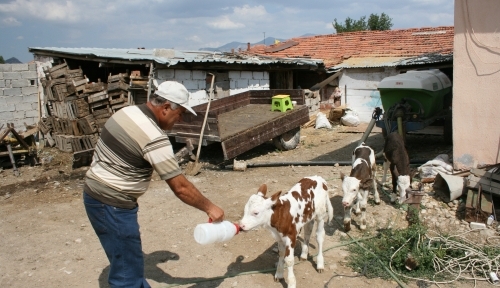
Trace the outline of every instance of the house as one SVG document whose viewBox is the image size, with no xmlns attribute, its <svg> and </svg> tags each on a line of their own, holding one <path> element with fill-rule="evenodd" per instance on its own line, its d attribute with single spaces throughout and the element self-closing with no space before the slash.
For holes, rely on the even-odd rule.
<svg viewBox="0 0 500 288">
<path fill-rule="evenodd" d="M 338 86 L 342 95 L 339 104 L 346 104 L 358 113 L 361 121 L 369 122 L 375 107 L 381 106 L 380 95 L 377 89 L 378 83 L 385 77 L 403 73 L 409 70 L 438 68 L 452 80 L 453 50 L 454 29 L 451 25 L 442 27 L 419 28 L 379 31 L 364 31 L 336 34 L 321 35 L 309 37 L 295 38 L 271 46 L 257 45 L 243 52 L 249 55 L 275 57 L 320 59 L 324 61 L 325 71 L 317 70 L 318 78 L 304 78 L 298 74 L 293 77 L 293 85 L 320 91 L 322 102 L 333 102 L 335 90 Z"/>
<path fill-rule="evenodd" d="M 474 168 L 479 165 L 500 163 L 500 117 L 499 108 L 500 99 L 499 95 L 500 87 L 500 33 L 497 19 L 500 12 L 500 1 L 494 0 L 477 1 L 455 0 L 454 24 L 455 28 L 453 61 L 454 61 L 453 73 L 454 77 L 453 96 L 453 161 L 455 169 L 465 169 Z"/>
</svg>

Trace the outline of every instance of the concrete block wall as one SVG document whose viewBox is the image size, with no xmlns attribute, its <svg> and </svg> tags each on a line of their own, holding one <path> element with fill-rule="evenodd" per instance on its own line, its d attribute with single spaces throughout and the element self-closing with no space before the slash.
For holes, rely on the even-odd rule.
<svg viewBox="0 0 500 288">
<path fill-rule="evenodd" d="M 206 79 L 207 75 L 205 71 L 197 70 L 165 69 L 158 69 L 156 77 L 159 83 L 169 80 L 174 80 L 183 84 L 191 94 L 190 105 L 198 105 L 207 102 L 206 83 Z M 269 73 L 264 71 L 228 71 L 230 86 L 230 95 L 234 95 L 240 93 L 250 90 L 269 90 Z"/>
<path fill-rule="evenodd" d="M 3 123 L 5 128 L 7 123 L 13 123 L 16 131 L 25 131 L 25 123 L 29 125 L 34 125 L 39 121 L 38 104 L 38 96 L 37 77 L 36 64 L 30 64 L 24 63 L 22 64 L 0 64 L 0 127 Z"/>
</svg>

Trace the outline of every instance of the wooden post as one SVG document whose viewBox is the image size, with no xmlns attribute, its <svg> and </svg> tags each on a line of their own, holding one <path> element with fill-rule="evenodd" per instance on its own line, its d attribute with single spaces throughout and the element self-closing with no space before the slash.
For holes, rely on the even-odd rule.
<svg viewBox="0 0 500 288">
<path fill-rule="evenodd" d="M 148 77 L 148 85 L 147 98 L 148 103 L 149 101 L 150 96 L 151 92 L 151 89 L 153 77 L 153 66 L 154 62 L 151 62 L 150 65 L 150 69 Z"/>
</svg>

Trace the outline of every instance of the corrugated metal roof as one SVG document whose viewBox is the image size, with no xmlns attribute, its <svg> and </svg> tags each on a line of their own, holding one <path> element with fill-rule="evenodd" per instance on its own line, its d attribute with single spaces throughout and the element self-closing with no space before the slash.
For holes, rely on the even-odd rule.
<svg viewBox="0 0 500 288">
<path fill-rule="evenodd" d="M 388 67 L 403 66 L 418 65 L 438 63 L 445 62 L 453 62 L 453 54 L 445 55 L 438 54 L 434 53 L 435 54 L 425 54 L 420 56 L 408 58 L 409 57 L 353 57 L 343 61 L 341 64 L 332 67 L 327 70 L 328 73 L 336 72 L 344 68 L 365 68 Z"/>
<path fill-rule="evenodd" d="M 196 63 L 213 62 L 233 64 L 243 64 L 264 65 L 277 63 L 301 65 L 319 66 L 323 66 L 323 61 L 319 59 L 297 58 L 285 58 L 262 56 L 237 54 L 206 51 L 184 51 L 169 49 L 127 49 L 105 48 L 70 48 L 48 47 L 29 47 L 30 52 L 37 55 L 66 57 L 71 55 L 89 58 L 96 58 L 106 60 L 123 60 L 133 62 L 149 62 L 153 61 L 160 64 L 164 64 L 170 66 L 180 63 Z"/>
</svg>

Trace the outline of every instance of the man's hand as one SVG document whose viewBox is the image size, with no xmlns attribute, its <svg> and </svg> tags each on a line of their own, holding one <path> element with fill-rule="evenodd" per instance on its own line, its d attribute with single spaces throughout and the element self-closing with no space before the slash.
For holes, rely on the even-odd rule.
<svg viewBox="0 0 500 288">
<path fill-rule="evenodd" d="M 210 208 L 206 212 L 209 218 L 214 222 L 220 222 L 224 220 L 224 211 L 216 205 L 212 204 Z"/>
</svg>

